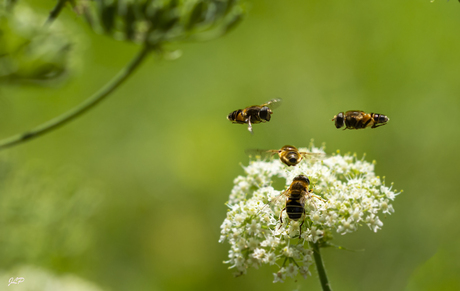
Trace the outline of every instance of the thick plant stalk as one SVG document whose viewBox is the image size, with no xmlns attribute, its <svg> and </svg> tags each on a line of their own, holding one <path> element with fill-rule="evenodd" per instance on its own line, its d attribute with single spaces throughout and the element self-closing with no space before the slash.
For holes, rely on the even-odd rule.
<svg viewBox="0 0 460 291">
<path fill-rule="evenodd" d="M 320 248 L 318 243 L 314 243 L 310 242 L 310 246 L 313 250 L 313 254 L 318 274 L 322 288 L 323 291 L 332 291 L 327 276 L 320 252 Z"/>
<path fill-rule="evenodd" d="M 148 55 L 152 48 L 147 45 L 144 45 L 140 52 L 134 57 L 128 65 L 124 68 L 110 81 L 98 91 L 82 103 L 65 113 L 31 130 L 27 132 L 10 137 L 0 141 L 0 150 L 16 145 L 20 144 L 43 135 L 75 119 L 92 108 L 107 97 L 125 81 L 129 77 Z"/>
</svg>

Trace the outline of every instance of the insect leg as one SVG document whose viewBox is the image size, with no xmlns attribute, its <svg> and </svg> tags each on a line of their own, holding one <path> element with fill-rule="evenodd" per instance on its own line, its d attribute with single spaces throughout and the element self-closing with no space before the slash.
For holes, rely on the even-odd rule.
<svg viewBox="0 0 460 291">
<path fill-rule="evenodd" d="M 253 133 L 251 121 L 251 116 L 249 116 L 248 119 L 248 129 L 251 133 L 252 135 Z"/>
<path fill-rule="evenodd" d="M 312 194 L 313 190 L 314 189 L 310 189 L 308 192 L 308 198 L 317 210 L 317 208 L 318 208 L 315 203 L 311 198 L 317 196 L 314 194 Z"/>
<path fill-rule="evenodd" d="M 382 123 L 380 124 L 375 124 L 370 128 L 376 128 L 380 126 L 386 125 L 388 123 Z"/>
<path fill-rule="evenodd" d="M 305 221 L 306 217 L 306 212 L 304 207 L 303 212 L 303 216 L 304 220 L 303 218 L 302 222 L 299 227 L 299 240 L 301 237 L 301 228 Z"/>
<path fill-rule="evenodd" d="M 282 216 L 283 211 L 287 208 L 286 207 L 282 209 L 279 217 L 280 223 L 280 227 L 279 227 L 280 229 L 283 223 Z"/>
<path fill-rule="evenodd" d="M 328 201 L 327 200 L 315 194 L 310 194 L 311 196 L 312 197 L 320 200 L 324 202 Z"/>
</svg>

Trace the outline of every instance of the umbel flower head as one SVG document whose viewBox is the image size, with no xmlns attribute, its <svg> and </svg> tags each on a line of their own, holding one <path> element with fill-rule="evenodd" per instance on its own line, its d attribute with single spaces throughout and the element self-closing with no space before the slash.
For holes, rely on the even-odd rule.
<svg viewBox="0 0 460 291">
<path fill-rule="evenodd" d="M 86 20 L 94 30 L 102 32 L 117 39 L 148 44 L 154 47 L 159 47 L 163 44 L 175 41 L 187 41 L 200 39 L 198 35 L 208 35 L 205 39 L 216 37 L 223 35 L 232 29 L 242 20 L 244 9 L 239 0 L 102 0 L 94 1 L 78 0 L 75 10 L 84 15 Z"/>
<path fill-rule="evenodd" d="M 294 277 L 300 273 L 305 279 L 310 274 L 309 268 L 313 261 L 313 252 L 309 245 L 315 243 L 324 246 L 328 245 L 334 233 L 343 235 L 357 230 L 360 225 L 367 225 L 374 233 L 384 225 L 379 216 L 394 213 L 392 202 L 397 194 L 391 187 L 385 186 L 381 178 L 374 173 L 374 164 L 349 154 L 342 155 L 338 153 L 327 157 L 323 148 L 315 148 L 312 143 L 309 148 L 298 149 L 307 152 L 318 153 L 320 158 L 307 158 L 294 167 L 289 167 L 281 163 L 278 159 L 264 160 L 258 157 L 250 162 L 249 166 L 244 167 L 245 175 L 236 177 L 227 205 L 230 209 L 221 227 L 221 236 L 219 242 L 228 242 L 230 246 L 228 265 L 236 270 L 235 276 L 246 274 L 248 268 L 252 267 L 257 268 L 264 264 L 275 265 L 279 268 L 274 275 L 274 282 L 283 282 L 287 276 Z M 309 177 L 311 193 L 307 195 L 305 205 L 305 215 L 297 221 L 289 219 L 285 210 L 282 214 L 283 224 L 278 218 L 286 203 L 286 189 L 299 174 Z M 277 189 L 273 187 L 275 180 L 285 179 L 286 188 Z M 300 237 L 299 236 L 299 227 L 303 221 Z"/>
</svg>

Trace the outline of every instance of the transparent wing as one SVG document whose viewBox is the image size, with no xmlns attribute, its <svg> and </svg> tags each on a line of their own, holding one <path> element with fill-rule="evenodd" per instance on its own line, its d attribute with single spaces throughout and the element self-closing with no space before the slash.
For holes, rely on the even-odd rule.
<svg viewBox="0 0 460 291">
<path fill-rule="evenodd" d="M 246 149 L 245 152 L 247 155 L 255 157 L 259 156 L 263 158 L 267 158 L 279 153 L 279 150 L 275 150 L 257 149 Z"/>
<path fill-rule="evenodd" d="M 265 106 L 269 107 L 270 109 L 274 109 L 278 107 L 281 103 L 282 99 L 278 98 L 279 99 L 273 99 L 267 102 L 266 103 L 261 105 L 262 107 Z"/>
<path fill-rule="evenodd" d="M 283 202 L 283 198 L 286 198 L 287 192 L 289 190 L 286 190 L 282 192 L 277 196 L 272 199 L 261 208 L 258 213 L 259 214 L 264 211 L 265 208 L 266 210 L 266 207 L 277 205 Z"/>
<path fill-rule="evenodd" d="M 326 158 L 326 154 L 324 153 L 319 153 L 303 152 L 299 152 L 304 158 L 309 157 L 313 158 L 322 159 Z"/>
<path fill-rule="evenodd" d="M 363 114 L 366 114 L 362 111 L 358 110 L 350 110 L 345 113 L 345 117 L 352 117 L 356 119 L 361 119 L 363 118 Z"/>
</svg>

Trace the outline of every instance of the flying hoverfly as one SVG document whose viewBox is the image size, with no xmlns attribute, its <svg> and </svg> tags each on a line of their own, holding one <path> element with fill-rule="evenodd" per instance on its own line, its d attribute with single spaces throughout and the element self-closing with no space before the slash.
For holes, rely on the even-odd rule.
<svg viewBox="0 0 460 291">
<path fill-rule="evenodd" d="M 232 112 L 226 118 L 233 123 L 240 124 L 248 124 L 248 130 L 253 134 L 252 124 L 262 123 L 270 121 L 272 112 L 271 108 L 272 109 L 279 105 L 282 99 L 273 99 L 264 104 L 260 105 L 256 105 L 247 107 L 243 109 L 239 109 Z"/>
<path fill-rule="evenodd" d="M 374 128 L 385 125 L 389 121 L 388 117 L 382 114 L 374 113 L 367 113 L 362 111 L 356 110 L 346 111 L 345 113 L 341 112 L 334 116 L 335 117 L 331 120 L 335 121 L 336 128 L 340 128 L 346 125 L 344 129 L 361 129 L 369 127 Z"/>
</svg>

